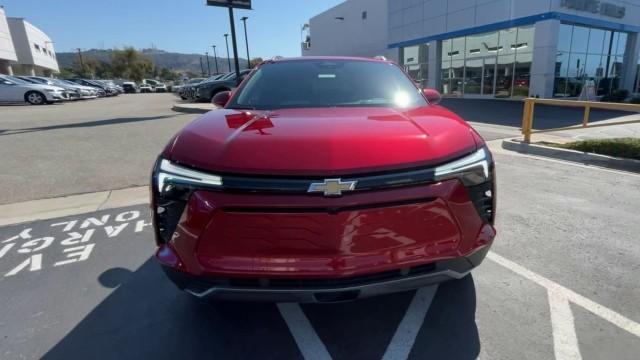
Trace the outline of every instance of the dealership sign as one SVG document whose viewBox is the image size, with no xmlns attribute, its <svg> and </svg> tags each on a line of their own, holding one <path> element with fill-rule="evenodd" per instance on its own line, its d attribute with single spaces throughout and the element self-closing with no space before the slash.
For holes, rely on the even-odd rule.
<svg viewBox="0 0 640 360">
<path fill-rule="evenodd" d="M 596 14 L 600 14 L 606 16 L 617 18 L 623 18 L 626 13 L 626 8 L 615 4 L 606 2 L 602 2 L 598 0 L 562 0 L 561 5 L 563 7 L 575 10 L 589 12 Z"/>
<path fill-rule="evenodd" d="M 207 0 L 207 5 L 212 6 L 230 7 L 234 8 L 247 9 L 251 9 L 251 0 Z"/>
</svg>

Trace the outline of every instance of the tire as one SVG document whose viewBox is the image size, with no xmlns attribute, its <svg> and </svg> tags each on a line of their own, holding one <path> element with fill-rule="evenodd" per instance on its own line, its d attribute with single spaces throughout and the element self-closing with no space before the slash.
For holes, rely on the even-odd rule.
<svg viewBox="0 0 640 360">
<path fill-rule="evenodd" d="M 32 105 L 42 105 L 47 103 L 46 97 L 41 93 L 36 91 L 30 91 L 25 94 L 25 101 Z"/>
</svg>

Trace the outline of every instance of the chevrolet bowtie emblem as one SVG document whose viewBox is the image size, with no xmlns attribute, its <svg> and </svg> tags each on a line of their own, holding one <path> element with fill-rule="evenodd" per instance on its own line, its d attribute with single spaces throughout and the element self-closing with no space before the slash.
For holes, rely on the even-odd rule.
<svg viewBox="0 0 640 360">
<path fill-rule="evenodd" d="M 341 196 L 343 191 L 352 191 L 356 188 L 357 181 L 344 181 L 344 182 L 340 179 L 326 179 L 321 183 L 311 183 L 308 189 L 308 193 L 323 192 L 324 196 Z"/>
</svg>

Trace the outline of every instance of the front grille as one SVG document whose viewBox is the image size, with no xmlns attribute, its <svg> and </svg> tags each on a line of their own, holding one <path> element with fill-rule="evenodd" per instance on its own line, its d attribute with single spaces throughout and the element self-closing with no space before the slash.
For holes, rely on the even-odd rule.
<svg viewBox="0 0 640 360">
<path fill-rule="evenodd" d="M 358 205 L 338 207 L 299 207 L 295 208 L 283 207 L 226 207 L 222 209 L 224 212 L 231 213 L 275 213 L 279 214 L 314 213 L 323 213 L 336 214 L 341 212 L 383 208 L 426 203 L 433 201 L 435 199 L 429 198 L 419 198 L 409 200 Z"/>
</svg>

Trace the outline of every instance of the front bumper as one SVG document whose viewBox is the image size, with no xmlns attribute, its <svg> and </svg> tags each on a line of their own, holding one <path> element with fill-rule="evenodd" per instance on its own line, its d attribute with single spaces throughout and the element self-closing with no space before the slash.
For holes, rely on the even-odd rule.
<svg viewBox="0 0 640 360">
<path fill-rule="evenodd" d="M 307 303 L 326 303 L 348 301 L 385 294 L 413 290 L 430 285 L 462 278 L 483 261 L 491 245 L 489 243 L 468 256 L 434 262 L 429 264 L 369 275 L 335 279 L 317 279 L 287 280 L 262 278 L 236 280 L 228 278 L 204 277 L 196 277 L 175 269 L 172 265 L 162 264 L 161 253 L 166 256 L 167 249 L 160 248 L 157 255 L 167 276 L 181 289 L 199 298 L 240 301 L 294 302 Z"/>
</svg>

